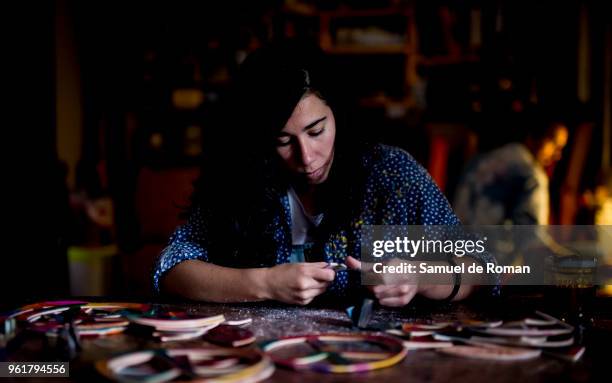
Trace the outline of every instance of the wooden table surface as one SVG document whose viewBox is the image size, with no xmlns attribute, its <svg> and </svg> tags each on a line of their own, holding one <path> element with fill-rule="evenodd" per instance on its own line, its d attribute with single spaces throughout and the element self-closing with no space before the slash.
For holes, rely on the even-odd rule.
<svg viewBox="0 0 612 383">
<path fill-rule="evenodd" d="M 612 381 L 612 307 L 609 299 L 604 299 L 589 308 L 590 317 L 583 333 L 583 341 L 587 348 L 585 355 L 579 362 L 572 363 L 543 356 L 530 361 L 502 362 L 472 360 L 443 355 L 433 350 L 420 350 L 410 351 L 405 359 L 398 365 L 378 371 L 354 374 L 326 374 L 310 372 L 296 372 L 278 368 L 267 382 L 349 382 L 381 381 L 386 383 L 397 382 L 521 382 Z M 227 319 L 253 318 L 251 329 L 259 341 L 285 336 L 305 334 L 313 332 L 356 333 L 342 307 L 300 307 L 271 304 L 231 304 L 172 303 L 193 313 L 206 314 L 224 314 Z M 372 323 L 411 321 L 418 319 L 446 320 L 451 319 L 520 319 L 532 313 L 534 309 L 550 309 L 551 299 L 538 299 L 490 300 L 440 306 L 417 304 L 398 310 L 377 308 Z M 75 359 L 70 362 L 70 381 L 106 381 L 94 369 L 93 362 L 120 352 L 149 348 L 208 345 L 203 341 L 172 342 L 162 344 L 125 334 L 93 339 L 82 339 L 83 349 Z M 7 354 L 7 361 L 24 361 L 49 360 L 41 349 L 41 341 L 31 340 Z M 14 381 L 23 382 L 31 379 L 19 378 Z M 46 378 L 46 383 L 57 379 Z"/>
</svg>

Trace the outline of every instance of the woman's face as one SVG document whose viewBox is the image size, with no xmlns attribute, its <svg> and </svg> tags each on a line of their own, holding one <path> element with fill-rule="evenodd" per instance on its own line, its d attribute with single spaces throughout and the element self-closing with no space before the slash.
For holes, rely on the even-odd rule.
<svg viewBox="0 0 612 383">
<path fill-rule="evenodd" d="M 286 124 L 276 137 L 276 150 L 286 168 L 297 178 L 309 184 L 314 185 L 323 183 L 328 177 L 334 157 L 334 146 L 336 130 L 333 113 L 323 100 L 313 94 L 310 94 L 300 100 Z"/>
</svg>

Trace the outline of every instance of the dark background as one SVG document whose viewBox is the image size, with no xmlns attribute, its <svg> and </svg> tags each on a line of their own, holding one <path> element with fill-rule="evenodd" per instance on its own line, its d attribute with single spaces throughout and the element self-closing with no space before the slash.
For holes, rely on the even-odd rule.
<svg viewBox="0 0 612 383">
<path fill-rule="evenodd" d="M 611 102 L 605 95 L 605 53 L 610 50 L 610 17 L 602 2 L 592 1 L 298 1 L 161 2 L 63 1 L 22 4 L 18 12 L 7 11 L 9 49 L 5 50 L 6 61 L 14 65 L 7 77 L 16 82 L 16 91 L 7 95 L 18 107 L 7 104 L 16 118 L 6 117 L 4 131 L 18 135 L 6 141 L 18 153 L 8 157 L 9 210 L 7 248 L 2 254 L 0 303 L 71 294 L 112 294 L 138 297 L 147 296 L 151 264 L 179 220 L 177 214 L 188 202 L 208 127 L 218 123 L 211 114 L 245 55 L 274 38 L 300 37 L 313 40 L 331 55 L 358 106 L 350 116 L 355 132 L 365 132 L 380 141 L 405 148 L 425 166 L 451 201 L 457 180 L 472 156 L 521 137 L 525 132 L 511 121 L 528 102 L 535 102 L 567 121 L 571 139 L 552 175 L 551 223 L 563 224 L 593 224 L 599 205 L 586 198 L 604 185 L 609 166 L 610 142 L 605 141 L 604 107 Z M 567 191 L 568 170 L 577 150 L 588 153 L 586 162 L 579 168 L 579 183 Z M 71 289 L 71 278 L 100 287 L 96 290 Z M 593 122 L 591 135 L 579 141 L 583 122 Z M 91 208 L 99 214 L 94 220 Z"/>
</svg>

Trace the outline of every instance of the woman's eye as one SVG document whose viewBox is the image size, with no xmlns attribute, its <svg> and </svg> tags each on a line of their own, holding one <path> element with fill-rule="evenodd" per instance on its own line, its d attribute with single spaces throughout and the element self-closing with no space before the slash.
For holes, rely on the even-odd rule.
<svg viewBox="0 0 612 383">
<path fill-rule="evenodd" d="M 317 130 L 311 131 L 308 133 L 310 136 L 317 136 L 323 133 L 324 129 L 325 128 L 322 128 Z"/>
<path fill-rule="evenodd" d="M 290 144 L 291 140 L 289 137 L 278 137 L 276 140 L 276 145 L 279 146 L 286 146 Z"/>
</svg>

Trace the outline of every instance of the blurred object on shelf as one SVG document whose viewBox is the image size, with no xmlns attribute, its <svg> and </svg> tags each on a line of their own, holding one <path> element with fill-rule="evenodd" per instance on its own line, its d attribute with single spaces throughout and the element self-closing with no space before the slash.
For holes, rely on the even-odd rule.
<svg viewBox="0 0 612 383">
<path fill-rule="evenodd" d="M 404 41 L 404 36 L 386 30 L 375 26 L 369 26 L 364 28 L 339 28 L 336 32 L 336 42 L 340 45 L 376 45 L 401 46 Z"/>
<path fill-rule="evenodd" d="M 179 109 L 197 109 L 204 101 L 204 93 L 200 89 L 186 88 L 181 89 L 175 89 L 172 93 L 172 102 L 174 106 Z"/>
<path fill-rule="evenodd" d="M 202 128 L 197 125 L 190 125 L 185 129 L 184 148 L 184 155 L 191 157 L 199 157 L 202 153 Z"/>
<path fill-rule="evenodd" d="M 116 260 L 115 256 L 119 254 L 118 247 L 114 244 L 109 245 L 97 246 L 70 246 L 68 249 L 68 255 L 70 274 L 70 293 L 74 296 L 102 296 L 117 293 L 116 288 L 117 269 L 115 264 Z"/>
</svg>

